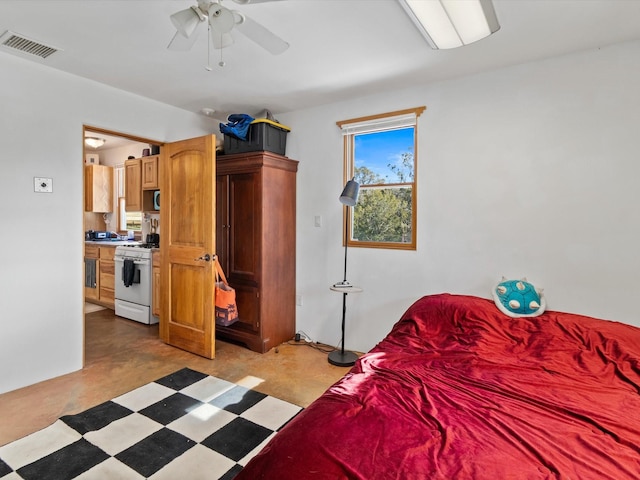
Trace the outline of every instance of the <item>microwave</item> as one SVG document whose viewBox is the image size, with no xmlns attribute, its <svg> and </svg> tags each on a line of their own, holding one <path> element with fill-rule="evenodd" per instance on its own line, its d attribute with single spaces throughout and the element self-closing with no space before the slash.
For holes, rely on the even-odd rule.
<svg viewBox="0 0 640 480">
<path fill-rule="evenodd" d="M 154 191 L 154 197 L 153 195 L 154 203 L 154 210 L 159 211 L 160 209 L 160 191 Z"/>
</svg>

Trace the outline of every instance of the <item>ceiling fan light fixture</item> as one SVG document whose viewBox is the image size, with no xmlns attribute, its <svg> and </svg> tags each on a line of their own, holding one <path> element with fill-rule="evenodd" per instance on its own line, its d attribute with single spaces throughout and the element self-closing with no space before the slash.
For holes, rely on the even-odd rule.
<svg viewBox="0 0 640 480">
<path fill-rule="evenodd" d="M 95 137 L 85 137 L 85 144 L 90 147 L 96 149 L 104 145 L 106 141 L 106 140 L 101 138 Z"/>
<path fill-rule="evenodd" d="M 226 32 L 220 33 L 216 33 L 212 28 L 211 37 L 211 41 L 214 49 L 221 49 L 229 46 L 233 44 L 234 40 L 231 34 Z"/>
<path fill-rule="evenodd" d="M 218 35 L 225 34 L 229 34 L 235 25 L 236 21 L 234 13 L 230 10 L 218 5 L 217 8 L 209 8 L 209 24 L 213 34 Z"/>
<path fill-rule="evenodd" d="M 492 34 L 499 30 L 500 26 L 492 4 L 491 0 L 436 0 L 432 1 L 416 0 L 398 0 L 401 5 L 431 47 L 435 49 L 447 49 L 459 47 L 475 42 Z"/>
<path fill-rule="evenodd" d="M 239 12 L 230 10 L 222 5 L 222 0 L 197 0 L 197 6 L 193 6 L 188 9 L 177 12 L 170 16 L 171 21 L 177 30 L 167 48 L 174 51 L 189 51 L 194 44 L 199 31 L 198 25 L 206 20 L 208 25 L 209 45 L 216 49 L 221 49 L 235 43 L 231 32 L 235 28 L 245 36 L 269 52 L 275 55 L 283 53 L 289 48 L 289 44 L 260 24 Z M 280 0 L 233 0 L 240 4 L 274 2 Z M 221 58 L 219 65 L 225 64 Z M 209 64 L 206 69 L 210 71 Z"/>
<path fill-rule="evenodd" d="M 189 8 L 178 12 L 170 16 L 170 20 L 176 29 L 183 37 L 188 38 L 192 36 L 200 22 L 206 21 L 206 17 L 197 6 L 193 6 Z"/>
</svg>

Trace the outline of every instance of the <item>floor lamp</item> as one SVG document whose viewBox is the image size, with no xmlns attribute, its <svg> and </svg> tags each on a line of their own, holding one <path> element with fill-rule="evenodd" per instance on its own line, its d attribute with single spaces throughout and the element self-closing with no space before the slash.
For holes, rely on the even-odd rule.
<svg viewBox="0 0 640 480">
<path fill-rule="evenodd" d="M 345 249 L 344 260 L 344 272 L 343 281 L 333 285 L 332 290 L 343 293 L 342 324 L 342 330 L 341 349 L 329 353 L 328 358 L 329 363 L 339 366 L 350 366 L 354 364 L 358 357 L 355 353 L 349 351 L 345 351 L 345 329 L 346 307 L 346 298 L 348 293 L 361 290 L 354 287 L 347 281 L 347 262 L 348 240 L 349 224 L 350 214 L 349 207 L 354 207 L 357 202 L 359 190 L 359 184 L 353 179 L 347 182 L 340 197 L 340 202 L 347 207 L 345 217 L 344 240 Z"/>
</svg>

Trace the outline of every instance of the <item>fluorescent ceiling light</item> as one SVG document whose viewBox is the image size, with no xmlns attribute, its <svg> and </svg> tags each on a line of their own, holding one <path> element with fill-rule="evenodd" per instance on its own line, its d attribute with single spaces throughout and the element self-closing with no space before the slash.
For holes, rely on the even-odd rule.
<svg viewBox="0 0 640 480">
<path fill-rule="evenodd" d="M 432 48 L 437 49 L 447 49 L 454 48 L 469 44 L 486 37 L 495 32 L 500 28 L 491 0 L 398 0 L 401 5 Z"/>
<path fill-rule="evenodd" d="M 85 144 L 95 149 L 96 149 L 102 146 L 106 141 L 107 140 L 95 137 L 86 137 L 85 140 Z"/>
</svg>

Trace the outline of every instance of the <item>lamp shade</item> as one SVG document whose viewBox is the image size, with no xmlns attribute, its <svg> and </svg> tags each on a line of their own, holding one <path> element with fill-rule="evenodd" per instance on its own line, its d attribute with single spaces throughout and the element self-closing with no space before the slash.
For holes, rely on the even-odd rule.
<svg viewBox="0 0 640 480">
<path fill-rule="evenodd" d="M 219 35 L 231 32 L 236 23 L 235 15 L 232 11 L 218 5 L 217 8 L 211 8 L 209 11 L 209 23 L 213 35 Z"/>
<path fill-rule="evenodd" d="M 352 207 L 356 205 L 358 199 L 359 189 L 359 183 L 353 179 L 349 180 L 345 186 L 339 199 L 342 204 Z"/>
<path fill-rule="evenodd" d="M 202 21 L 201 16 L 192 7 L 178 12 L 170 16 L 170 20 L 179 33 L 184 37 L 187 38 L 191 37 L 199 23 Z"/>
<path fill-rule="evenodd" d="M 217 33 L 212 29 L 211 37 L 211 41 L 214 49 L 221 49 L 231 45 L 234 41 L 232 35 L 229 33 L 221 32 L 223 33 Z"/>
</svg>

